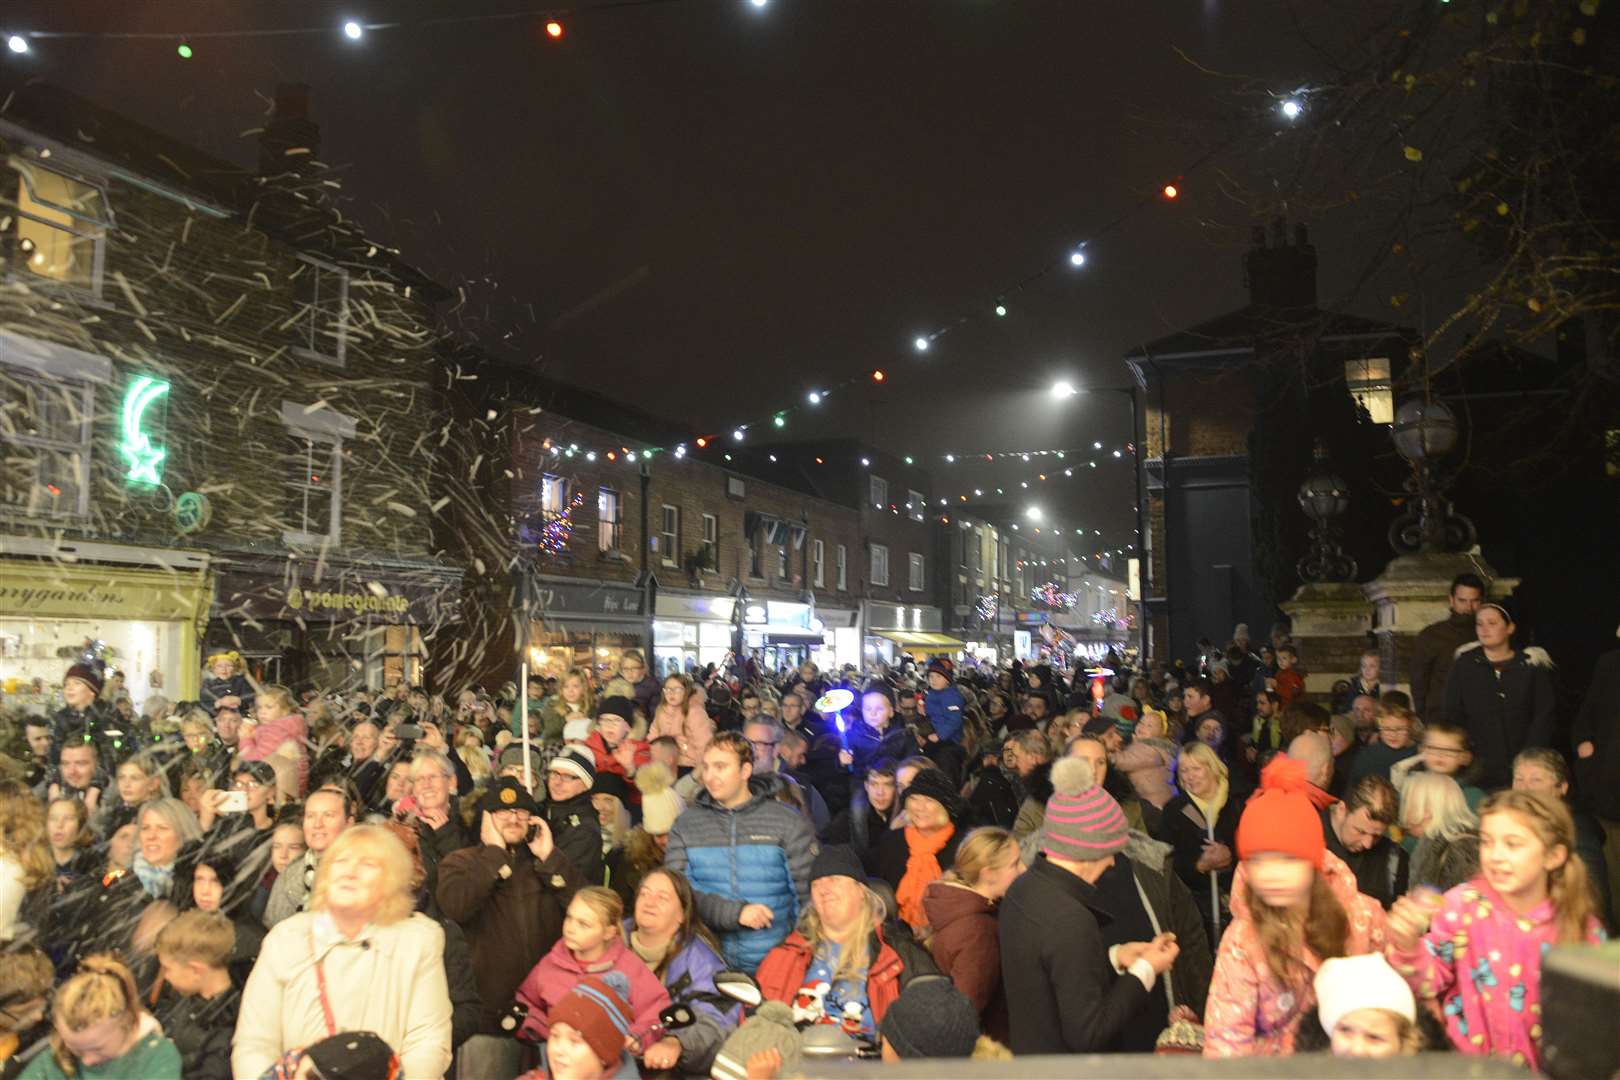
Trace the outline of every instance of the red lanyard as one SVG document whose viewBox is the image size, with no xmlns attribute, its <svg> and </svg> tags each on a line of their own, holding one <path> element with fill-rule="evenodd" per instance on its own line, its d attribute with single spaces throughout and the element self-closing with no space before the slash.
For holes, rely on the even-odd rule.
<svg viewBox="0 0 1620 1080">
<path fill-rule="evenodd" d="M 317 982 L 318 991 L 328 1037 L 337 1034 L 337 1030 L 334 1013 L 330 1002 L 324 972 L 323 962 L 317 953 L 313 922 L 310 931 L 311 946 Z"/>
</svg>

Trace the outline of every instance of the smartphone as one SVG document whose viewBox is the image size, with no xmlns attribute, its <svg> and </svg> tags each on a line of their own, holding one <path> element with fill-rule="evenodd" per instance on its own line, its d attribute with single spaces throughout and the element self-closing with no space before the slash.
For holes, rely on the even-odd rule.
<svg viewBox="0 0 1620 1080">
<path fill-rule="evenodd" d="M 245 813 L 248 808 L 248 796 L 246 792 L 233 790 L 225 792 L 218 808 L 219 813 Z"/>
<path fill-rule="evenodd" d="M 396 726 L 395 735 L 401 740 L 418 740 L 424 737 L 425 731 L 420 725 L 412 722 L 404 722 Z"/>
</svg>

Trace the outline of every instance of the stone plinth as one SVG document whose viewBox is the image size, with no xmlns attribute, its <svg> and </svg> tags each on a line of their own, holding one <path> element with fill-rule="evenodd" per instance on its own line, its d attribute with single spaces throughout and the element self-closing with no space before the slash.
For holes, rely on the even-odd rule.
<svg viewBox="0 0 1620 1080">
<path fill-rule="evenodd" d="M 1300 653 L 1301 662 L 1307 673 L 1305 687 L 1311 700 L 1327 705 L 1334 682 L 1352 677 L 1359 670 L 1360 656 L 1370 645 L 1369 633 L 1373 625 L 1373 607 L 1360 585 L 1352 583 L 1314 583 L 1301 586 L 1291 599 L 1279 605 L 1292 621 L 1292 635 Z"/>
<path fill-rule="evenodd" d="M 1468 553 L 1424 553 L 1396 557 L 1379 576 L 1361 588 L 1375 611 L 1373 628 L 1381 654 L 1385 681 L 1410 693 L 1410 663 L 1415 636 L 1425 627 L 1449 616 L 1449 584 L 1459 573 L 1474 573 L 1486 582 L 1488 599 L 1500 599 L 1511 594 L 1520 579 L 1500 577 L 1479 555 Z"/>
</svg>

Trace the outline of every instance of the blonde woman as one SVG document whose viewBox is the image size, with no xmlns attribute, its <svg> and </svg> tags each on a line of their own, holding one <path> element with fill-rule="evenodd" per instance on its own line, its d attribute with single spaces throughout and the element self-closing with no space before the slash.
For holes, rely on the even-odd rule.
<svg viewBox="0 0 1620 1080">
<path fill-rule="evenodd" d="M 1212 947 L 1219 942 L 1224 924 L 1235 864 L 1235 836 L 1243 804 L 1230 796 L 1228 770 L 1215 751 L 1201 741 L 1185 744 L 1177 758 L 1177 782 L 1181 792 L 1164 805 L 1155 838 L 1171 845 L 1175 870 L 1198 903 Z"/>
<path fill-rule="evenodd" d="M 45 808 L 27 787 L 16 781 L 0 781 L 0 944 L 25 937 L 27 924 L 23 909 L 30 895 L 43 898 L 50 896 L 44 887 L 53 882 L 56 866 L 47 837 Z"/>
<path fill-rule="evenodd" d="M 810 875 L 811 904 L 805 908 L 796 930 L 764 957 L 755 975 L 764 998 L 793 1004 L 803 988 L 819 980 L 809 979 L 812 967 L 827 970 L 829 990 L 823 995 L 809 997 L 809 1004 L 795 1006 L 795 1015 L 810 1012 L 803 1020 L 847 1023 L 867 1038 L 875 1037 L 876 1027 L 900 993 L 902 981 L 910 979 L 902 955 L 887 942 L 883 928 L 885 909 L 881 898 L 864 884 L 867 873 L 852 848 L 844 845 L 826 845 L 817 853 Z"/>
<path fill-rule="evenodd" d="M 1416 772 L 1409 775 L 1400 798 L 1400 825 L 1407 835 L 1417 838 L 1409 867 L 1410 886 L 1429 885 L 1444 893 L 1479 873 L 1479 819 L 1468 806 L 1466 794 L 1453 777 L 1438 773 Z"/>
<path fill-rule="evenodd" d="M 374 1031 L 397 1052 L 406 1077 L 441 1077 L 451 1062 L 451 1006 L 443 961 L 444 933 L 435 921 L 414 912 L 413 861 L 402 841 L 382 826 L 358 825 L 348 828 L 330 844 L 318 865 L 308 911 L 285 918 L 269 932 L 245 988 L 232 1053 L 232 1073 L 237 1076 L 261 1076 L 287 1051 L 309 1045 L 339 1031 Z"/>
<path fill-rule="evenodd" d="M 704 706 L 704 696 L 694 681 L 685 675 L 671 673 L 662 684 L 659 701 L 652 716 L 648 733 L 649 740 L 664 736 L 675 737 L 679 749 L 677 763 L 682 772 L 696 768 L 702 761 L 703 752 L 714 735 L 714 725 Z"/>
<path fill-rule="evenodd" d="M 49 1052 L 38 1052 L 21 1074 L 22 1080 L 53 1080 L 139 1077 L 143 1080 L 181 1080 L 181 1057 L 173 1042 L 164 1036 L 156 1019 L 142 1008 L 135 980 L 128 968 L 111 955 L 95 955 L 84 958 L 78 972 L 58 988 L 52 998 L 52 1032 Z"/>
<path fill-rule="evenodd" d="M 928 944 L 936 963 L 979 1012 L 984 1033 L 1005 1043 L 1010 1025 L 1002 983 L 997 908 L 1007 889 L 1023 870 L 1018 841 L 1008 830 L 987 826 L 971 831 L 958 847 L 953 867 L 939 880 L 928 886 L 923 902 L 933 934 Z"/>
</svg>

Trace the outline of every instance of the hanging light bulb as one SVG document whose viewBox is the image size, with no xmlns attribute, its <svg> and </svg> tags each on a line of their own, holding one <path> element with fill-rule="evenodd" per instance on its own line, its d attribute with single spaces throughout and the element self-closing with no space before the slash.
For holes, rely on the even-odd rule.
<svg viewBox="0 0 1620 1080">
<path fill-rule="evenodd" d="M 29 43 L 23 35 L 17 34 L 12 34 L 8 36 L 6 41 L 7 47 L 12 53 L 21 55 L 30 52 L 30 47 Z"/>
<path fill-rule="evenodd" d="M 177 54 L 181 59 L 186 60 L 193 58 L 194 52 L 192 47 L 186 39 L 182 38 L 178 44 L 176 50 Z"/>
<path fill-rule="evenodd" d="M 920 353 L 927 352 L 930 346 L 930 342 L 928 338 L 921 336 L 914 339 L 913 345 L 915 350 Z"/>
<path fill-rule="evenodd" d="M 548 20 L 545 24 L 544 28 L 547 36 L 553 40 L 559 40 L 564 37 L 565 31 L 563 24 L 556 20 Z"/>
<path fill-rule="evenodd" d="M 364 28 L 360 22 L 353 20 L 349 20 L 344 22 L 342 29 L 344 36 L 352 41 L 359 41 L 363 36 L 364 32 Z"/>
<path fill-rule="evenodd" d="M 1075 249 L 1069 254 L 1068 259 L 1071 266 L 1077 268 L 1084 266 L 1086 262 L 1086 256 L 1083 250 Z"/>
</svg>

